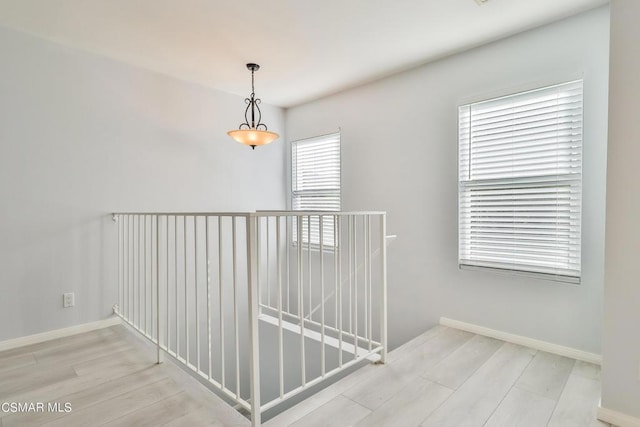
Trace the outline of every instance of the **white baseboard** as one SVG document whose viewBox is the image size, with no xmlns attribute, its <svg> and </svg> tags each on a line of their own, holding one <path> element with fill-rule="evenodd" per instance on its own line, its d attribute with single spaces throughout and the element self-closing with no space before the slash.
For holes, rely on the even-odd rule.
<svg viewBox="0 0 640 427">
<path fill-rule="evenodd" d="M 584 351 L 552 343 L 530 338 L 493 329 L 447 318 L 441 316 L 439 324 L 446 326 L 494 338 L 504 341 L 567 357 L 599 365 L 602 363 L 602 356 L 597 354 Z"/>
<path fill-rule="evenodd" d="M 597 418 L 602 421 L 609 423 L 616 426 L 623 427 L 640 427 L 640 419 L 632 416 L 603 407 L 599 405 L 598 407 Z"/>
<path fill-rule="evenodd" d="M 0 351 L 3 351 L 43 342 L 55 339 L 69 336 L 109 327 L 115 325 L 120 324 L 120 318 L 113 316 L 106 319 L 78 325 L 61 329 L 54 330 L 27 336 L 6 340 L 0 342 Z"/>
</svg>

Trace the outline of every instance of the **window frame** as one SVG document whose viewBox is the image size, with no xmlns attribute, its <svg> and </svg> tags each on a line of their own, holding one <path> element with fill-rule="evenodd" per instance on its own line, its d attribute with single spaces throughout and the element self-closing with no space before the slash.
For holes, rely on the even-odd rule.
<svg viewBox="0 0 640 427">
<path fill-rule="evenodd" d="M 463 270 L 471 270 L 490 271 L 503 274 L 525 276 L 561 282 L 577 284 L 581 283 L 583 271 L 582 260 L 583 197 L 584 133 L 584 81 L 582 77 L 571 80 L 522 90 L 499 96 L 495 96 L 458 105 L 457 132 L 457 151 L 458 193 L 457 197 L 458 221 L 458 267 Z M 573 190 L 577 188 L 578 194 L 577 234 L 578 243 L 574 245 L 577 249 L 577 274 L 566 274 L 555 272 L 541 272 L 545 267 L 541 265 L 534 265 L 526 266 L 522 264 L 511 263 L 512 268 L 508 268 L 510 263 L 503 258 L 501 262 L 497 262 L 500 266 L 489 266 L 477 260 L 475 264 L 469 257 L 463 258 L 463 244 L 472 241 L 471 237 L 462 238 L 463 222 L 463 207 L 461 206 L 465 191 L 469 192 L 469 187 L 473 187 L 473 182 L 491 181 L 487 178 L 474 180 L 470 177 L 463 186 L 462 173 L 463 163 L 461 159 L 462 143 L 461 134 L 464 128 L 461 123 L 461 108 L 487 103 L 495 103 L 500 101 L 527 95 L 536 92 L 566 86 L 579 85 L 580 104 L 579 149 L 579 171 L 576 178 L 567 178 L 572 175 L 567 173 L 565 178 L 561 179 L 561 174 L 542 175 L 545 177 L 556 176 L 556 181 L 549 180 L 558 188 L 564 183 Z M 520 180 L 531 185 L 539 175 L 531 174 L 511 179 L 515 182 Z M 471 137 L 472 118 L 470 115 L 469 130 L 469 154 L 473 148 L 473 143 Z M 472 157 L 468 158 L 465 171 L 472 175 Z M 575 252 L 569 248 L 566 253 L 567 259 Z M 502 182 L 508 182 L 510 178 L 502 178 Z M 560 209 L 557 200 L 554 208 Z M 473 215 L 468 213 L 468 222 Z M 467 212 L 472 212 L 473 208 L 467 208 Z M 519 230 L 516 226 L 510 230 Z M 466 197 L 470 197 L 470 193 L 466 193 Z M 471 248 L 466 248 L 467 254 Z M 526 194 L 523 192 L 516 195 Z M 560 146 L 559 142 L 555 143 Z"/>
<path fill-rule="evenodd" d="M 342 138 L 341 131 L 339 131 L 291 141 L 290 146 L 290 192 L 291 211 L 296 212 L 326 212 L 328 216 L 334 216 L 333 214 L 341 211 L 342 207 Z M 296 174 L 298 166 L 294 169 L 294 163 L 295 147 L 299 144 L 311 143 L 315 140 L 325 139 L 329 142 L 337 137 L 338 155 L 337 159 L 338 181 L 338 190 L 305 190 L 299 191 L 295 191 L 297 180 Z M 314 194 L 329 193 L 335 191 L 334 197 L 337 195 L 338 209 L 334 210 L 324 209 L 315 209 L 307 210 L 295 209 L 296 201 L 296 197 L 313 196 Z M 305 236 L 307 225 L 303 221 L 302 246 L 314 250 L 319 250 L 320 246 L 320 242 L 314 242 L 313 234 L 314 221 L 319 229 L 319 219 L 318 215 L 311 215 L 311 238 Z M 327 236 L 333 235 L 333 228 L 330 233 L 326 233 L 328 226 L 327 218 L 325 216 L 323 228 L 323 242 L 322 247 L 326 250 L 332 250 L 340 245 L 338 241 L 327 241 Z M 292 220 L 291 225 L 291 245 L 296 246 L 298 245 L 296 220 Z"/>
</svg>

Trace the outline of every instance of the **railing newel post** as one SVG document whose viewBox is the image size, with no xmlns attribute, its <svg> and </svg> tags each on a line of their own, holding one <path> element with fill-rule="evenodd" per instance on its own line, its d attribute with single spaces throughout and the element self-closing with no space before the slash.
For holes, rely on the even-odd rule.
<svg viewBox="0 0 640 427">
<path fill-rule="evenodd" d="M 386 363 L 388 348 L 387 325 L 387 264 L 387 252 L 386 248 L 387 244 L 386 237 L 387 232 L 386 227 L 386 213 L 382 213 L 380 219 L 380 237 L 381 259 L 381 311 L 381 339 L 380 341 L 382 346 L 380 363 Z"/>
<path fill-rule="evenodd" d="M 256 214 L 251 213 L 246 215 L 247 265 L 248 295 L 249 334 L 250 360 L 250 389 L 251 423 L 253 427 L 261 425 L 260 375 L 259 356 L 259 326 L 258 322 L 259 306 L 259 293 L 257 277 L 257 244 L 256 240 L 257 236 L 256 230 L 257 226 L 256 222 L 258 218 Z"/>
<path fill-rule="evenodd" d="M 163 354 L 161 346 L 161 319 L 160 312 L 161 308 L 160 295 L 160 238 L 159 240 L 160 232 L 160 215 L 155 215 L 156 219 L 156 318 L 157 326 L 156 324 L 157 347 L 157 363 L 159 364 L 163 362 Z"/>
</svg>

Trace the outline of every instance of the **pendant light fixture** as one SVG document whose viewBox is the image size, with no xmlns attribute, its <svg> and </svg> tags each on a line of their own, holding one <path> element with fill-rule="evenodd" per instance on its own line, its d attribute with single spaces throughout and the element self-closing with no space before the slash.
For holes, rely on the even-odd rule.
<svg viewBox="0 0 640 427">
<path fill-rule="evenodd" d="M 267 126 L 261 122 L 261 112 L 259 108 L 261 100 L 255 97 L 254 82 L 254 73 L 259 70 L 260 66 L 254 63 L 247 63 L 247 68 L 251 73 L 252 90 L 249 98 L 244 99 L 247 106 L 245 112 L 245 122 L 240 125 L 238 130 L 233 130 L 226 133 L 239 143 L 251 146 L 253 150 L 257 146 L 265 145 L 273 141 L 280 136 L 276 133 L 268 131 Z"/>
</svg>

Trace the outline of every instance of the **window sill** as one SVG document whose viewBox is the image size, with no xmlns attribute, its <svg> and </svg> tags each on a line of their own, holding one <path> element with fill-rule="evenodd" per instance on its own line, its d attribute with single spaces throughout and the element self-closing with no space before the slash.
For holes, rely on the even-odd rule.
<svg viewBox="0 0 640 427">
<path fill-rule="evenodd" d="M 557 282 L 575 284 L 581 284 L 581 277 L 563 275 L 548 273 L 544 273 L 510 269 L 464 264 L 459 264 L 459 270 L 480 271 L 487 271 L 505 275 L 521 276 Z"/>
</svg>

